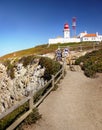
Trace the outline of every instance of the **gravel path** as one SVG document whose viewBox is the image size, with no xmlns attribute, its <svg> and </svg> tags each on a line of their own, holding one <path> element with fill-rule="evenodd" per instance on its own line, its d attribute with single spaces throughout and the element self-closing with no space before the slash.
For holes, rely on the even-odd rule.
<svg viewBox="0 0 102 130">
<path fill-rule="evenodd" d="M 94 79 L 87 78 L 83 73 L 81 70 L 81 72 L 71 71 L 67 71 L 67 73 L 64 79 L 60 82 L 59 87 L 56 91 L 51 92 L 48 96 L 39 107 L 39 111 L 42 115 L 42 119 L 41 119 L 35 124 L 30 125 L 32 126 L 26 126 L 24 130 L 102 130 L 102 74 L 99 74 L 99 77 Z"/>
</svg>

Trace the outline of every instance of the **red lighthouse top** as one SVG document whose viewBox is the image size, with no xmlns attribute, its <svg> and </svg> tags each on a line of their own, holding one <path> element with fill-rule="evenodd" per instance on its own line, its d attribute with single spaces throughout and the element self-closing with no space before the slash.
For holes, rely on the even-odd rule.
<svg viewBox="0 0 102 130">
<path fill-rule="evenodd" d="M 64 23 L 64 29 L 69 29 L 69 26 L 67 22 L 65 25 Z"/>
</svg>

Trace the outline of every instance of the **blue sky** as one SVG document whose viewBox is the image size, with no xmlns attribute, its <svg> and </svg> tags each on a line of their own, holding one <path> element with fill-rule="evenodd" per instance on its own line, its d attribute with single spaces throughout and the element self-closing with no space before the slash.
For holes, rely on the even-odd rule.
<svg viewBox="0 0 102 130">
<path fill-rule="evenodd" d="M 99 34 L 102 34 L 102 1 L 100 0 L 84 0 L 86 1 L 80 0 L 29 0 L 0 0 L 0 56 L 16 51 L 33 47 L 40 44 L 44 44 L 48 43 L 48 39 L 50 38 L 54 38 L 58 36 L 63 36 L 63 29 L 64 23 L 68 22 L 69 26 L 70 26 L 71 34 L 72 36 L 72 17 L 76 17 L 77 21 L 76 34 L 78 34 L 86 30 L 89 33 L 94 33 L 99 32 Z"/>
</svg>

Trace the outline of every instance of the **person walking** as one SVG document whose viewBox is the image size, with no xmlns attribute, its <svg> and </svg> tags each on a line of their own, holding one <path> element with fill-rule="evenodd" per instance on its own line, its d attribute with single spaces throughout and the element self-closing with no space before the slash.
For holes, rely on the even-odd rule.
<svg viewBox="0 0 102 130">
<path fill-rule="evenodd" d="M 63 51 L 64 56 L 66 63 L 67 64 L 71 65 L 71 56 L 69 48 L 65 48 Z"/>
<path fill-rule="evenodd" d="M 61 61 L 62 59 L 62 52 L 60 48 L 58 48 L 55 53 L 56 61 Z"/>
</svg>

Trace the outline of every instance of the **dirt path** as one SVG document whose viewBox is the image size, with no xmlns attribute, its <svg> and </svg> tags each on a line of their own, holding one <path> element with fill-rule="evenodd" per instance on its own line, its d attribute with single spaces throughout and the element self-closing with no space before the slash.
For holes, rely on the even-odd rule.
<svg viewBox="0 0 102 130">
<path fill-rule="evenodd" d="M 51 92 L 50 94 L 43 102 L 39 107 L 39 111 L 42 115 L 42 119 L 41 119 L 35 124 L 26 127 L 25 130 L 102 130 L 102 74 L 100 74 L 98 78 L 92 79 L 88 78 L 84 76 L 83 72 L 77 72 L 67 71 L 67 73 L 65 77 L 61 82 L 59 85 L 59 88 L 55 91 Z"/>
</svg>

